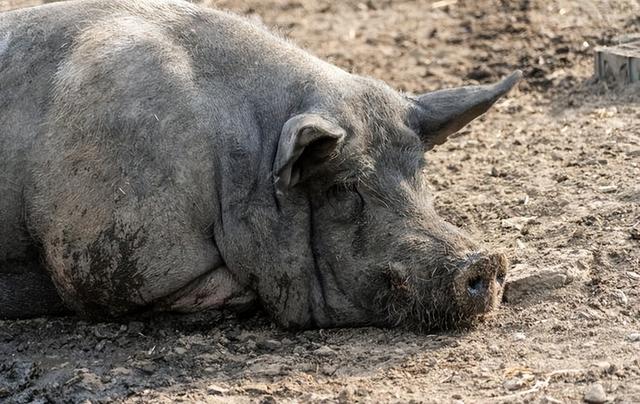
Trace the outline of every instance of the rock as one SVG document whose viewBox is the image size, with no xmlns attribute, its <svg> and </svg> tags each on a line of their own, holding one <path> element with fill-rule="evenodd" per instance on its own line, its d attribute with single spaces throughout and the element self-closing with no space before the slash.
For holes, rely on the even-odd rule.
<svg viewBox="0 0 640 404">
<path fill-rule="evenodd" d="M 508 278 L 504 293 L 504 298 L 507 303 L 516 303 L 524 301 L 529 297 L 534 296 L 543 296 L 551 291 L 565 286 L 573 282 L 575 276 L 568 268 L 556 267 L 544 269 L 536 269 L 526 268 L 522 266 L 515 266 L 512 271 L 508 274 Z"/>
<path fill-rule="evenodd" d="M 594 362 L 594 366 L 606 372 L 610 370 L 612 366 L 611 363 L 610 363 L 606 361 L 600 361 L 595 363 Z"/>
<path fill-rule="evenodd" d="M 607 402 L 607 397 L 604 389 L 602 385 L 598 383 L 594 383 L 587 388 L 584 395 L 584 401 L 588 403 L 595 404 L 599 404 Z"/>
<path fill-rule="evenodd" d="M 253 384 L 247 384 L 243 386 L 242 385 L 242 390 L 248 394 L 256 394 L 260 395 L 265 394 L 270 394 L 270 390 L 269 386 L 266 385 L 261 383 L 257 383 Z"/>
<path fill-rule="evenodd" d="M 622 290 L 618 289 L 617 289 L 613 291 L 613 295 L 614 297 L 621 305 L 626 306 L 628 303 L 628 299 L 624 292 Z"/>
<path fill-rule="evenodd" d="M 626 273 L 629 278 L 636 280 L 640 280 L 640 274 L 637 273 L 632 271 L 627 271 Z"/>
<path fill-rule="evenodd" d="M 515 229 L 521 231 L 528 225 L 533 223 L 537 218 L 535 215 L 530 217 L 514 217 L 502 220 L 501 224 L 503 228 L 510 229 Z"/>
<path fill-rule="evenodd" d="M 302 346 L 298 345 L 299 346 L 295 346 L 293 350 L 293 353 L 297 355 L 301 355 L 305 354 L 307 350 Z"/>
<path fill-rule="evenodd" d="M 249 372 L 255 375 L 273 377 L 278 376 L 283 374 L 283 368 L 281 364 L 276 363 L 270 364 L 265 364 L 259 363 L 252 366 L 248 369 Z"/>
<path fill-rule="evenodd" d="M 336 351 L 327 346 L 321 346 L 321 347 L 313 351 L 315 355 L 322 357 L 327 357 L 336 355 Z"/>
<path fill-rule="evenodd" d="M 513 337 L 514 341 L 523 341 L 527 338 L 525 333 L 519 332 L 517 332 L 513 334 Z"/>
<path fill-rule="evenodd" d="M 132 373 L 130 369 L 122 367 L 116 367 L 112 369 L 111 369 L 110 373 L 115 377 L 125 376 L 129 376 Z"/>
<path fill-rule="evenodd" d="M 636 342 L 640 341 L 640 333 L 635 333 L 635 332 L 627 335 L 627 340 L 631 341 L 632 342 Z"/>
<path fill-rule="evenodd" d="M 504 382 L 503 385 L 504 388 L 509 391 L 513 391 L 518 390 L 524 387 L 524 383 L 522 379 L 513 378 L 515 379 L 510 379 Z"/>
<path fill-rule="evenodd" d="M 267 340 L 263 340 L 257 343 L 258 347 L 269 350 L 276 350 L 281 348 L 283 344 L 279 341 L 271 339 Z"/>
<path fill-rule="evenodd" d="M 143 322 L 137 321 L 132 321 L 128 323 L 128 331 L 130 335 L 142 335 L 143 331 L 144 331 L 145 325 Z"/>
<path fill-rule="evenodd" d="M 607 186 L 603 186 L 599 187 L 599 191 L 603 193 L 613 193 L 617 191 L 618 187 L 615 185 L 609 185 Z"/>
<path fill-rule="evenodd" d="M 102 339 L 96 344 L 94 349 L 99 352 L 103 350 L 106 344 L 106 340 Z"/>
<path fill-rule="evenodd" d="M 172 350 L 177 354 L 180 355 L 184 355 L 187 351 L 187 349 L 183 347 L 176 347 Z"/>
<path fill-rule="evenodd" d="M 354 399 L 353 394 L 351 390 L 347 388 L 344 388 L 339 394 L 337 398 L 338 403 L 341 404 L 348 404 L 354 402 Z"/>
<path fill-rule="evenodd" d="M 133 366 L 148 375 L 155 373 L 157 367 L 155 363 L 151 361 L 147 360 L 142 360 L 131 363 Z"/>
<path fill-rule="evenodd" d="M 207 386 L 207 393 L 211 395 L 224 395 L 228 393 L 229 389 L 218 385 L 212 384 L 211 384 Z"/>
</svg>

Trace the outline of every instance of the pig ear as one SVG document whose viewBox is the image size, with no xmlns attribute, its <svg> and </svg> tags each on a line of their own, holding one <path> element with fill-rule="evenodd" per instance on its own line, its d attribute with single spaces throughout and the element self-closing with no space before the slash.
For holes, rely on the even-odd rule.
<svg viewBox="0 0 640 404">
<path fill-rule="evenodd" d="M 330 159 L 337 146 L 342 142 L 346 134 L 343 128 L 317 114 L 300 114 L 289 119 L 283 126 L 273 167 L 276 192 L 282 194 L 289 188 L 293 187 L 304 177 L 306 172 Z"/>
<path fill-rule="evenodd" d="M 435 146 L 444 143 L 448 136 L 456 132 L 477 117 L 485 112 L 501 97 L 517 84 L 523 74 L 518 70 L 497 83 L 489 85 L 470 86 L 441 90 L 424 94 L 417 97 L 416 102 L 409 114 L 409 124 L 423 140 L 427 151 Z"/>
</svg>

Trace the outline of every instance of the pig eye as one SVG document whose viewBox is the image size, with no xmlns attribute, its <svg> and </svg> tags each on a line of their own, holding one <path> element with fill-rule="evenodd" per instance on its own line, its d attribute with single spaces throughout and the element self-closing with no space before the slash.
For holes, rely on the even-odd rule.
<svg viewBox="0 0 640 404">
<path fill-rule="evenodd" d="M 362 195 L 359 191 L 355 183 L 347 183 L 345 184 L 336 184 L 329 188 L 327 192 L 327 198 L 331 204 L 336 204 L 335 208 L 339 208 L 336 203 L 342 205 L 345 203 L 351 203 L 354 209 L 348 213 L 353 213 L 353 210 L 358 211 L 362 210 L 364 206 L 364 199 Z M 344 209 L 343 205 L 340 209 Z"/>
</svg>

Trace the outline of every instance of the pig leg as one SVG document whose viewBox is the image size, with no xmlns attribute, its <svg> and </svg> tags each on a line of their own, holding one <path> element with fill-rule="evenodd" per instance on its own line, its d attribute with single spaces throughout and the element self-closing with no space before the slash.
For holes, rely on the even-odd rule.
<svg viewBox="0 0 640 404">
<path fill-rule="evenodd" d="M 156 304 L 156 310 L 166 311 L 187 312 L 201 311 L 207 309 L 228 308 L 242 310 L 250 307 L 255 300 L 255 293 L 240 284 L 233 278 L 227 267 L 223 266 L 201 276 L 173 294 L 163 299 Z"/>
</svg>

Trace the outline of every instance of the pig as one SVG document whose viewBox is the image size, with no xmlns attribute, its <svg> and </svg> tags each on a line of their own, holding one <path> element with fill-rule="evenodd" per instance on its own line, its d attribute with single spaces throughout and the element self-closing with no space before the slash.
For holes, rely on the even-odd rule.
<svg viewBox="0 0 640 404">
<path fill-rule="evenodd" d="M 282 327 L 297 329 L 325 327 L 404 326 L 428 331 L 471 326 L 499 305 L 508 264 L 504 255 L 481 246 L 436 213 L 425 176 L 425 153 L 483 113 L 521 79 L 518 70 L 496 84 L 445 89 L 420 95 L 404 94 L 375 79 L 351 74 L 308 53 L 259 24 L 227 12 L 203 8 L 180 0 L 78 0 L 1 13 L 0 19 L 0 317 L 7 319 L 70 313 L 89 318 L 109 318 L 161 311 L 187 313 L 218 309 L 260 308 Z"/>
</svg>

